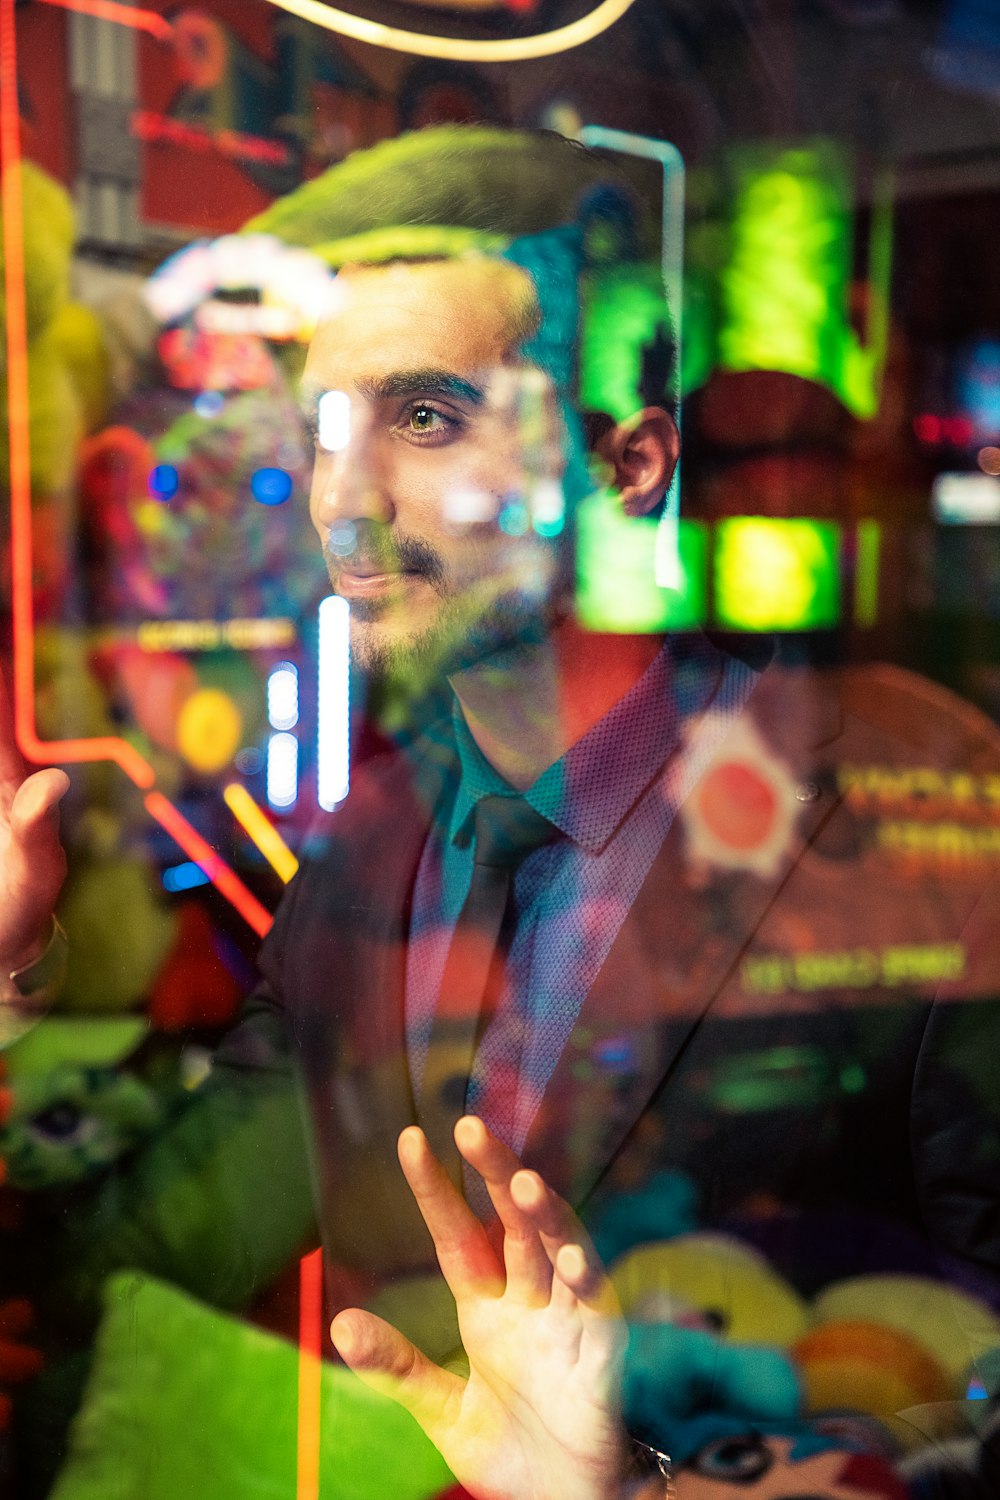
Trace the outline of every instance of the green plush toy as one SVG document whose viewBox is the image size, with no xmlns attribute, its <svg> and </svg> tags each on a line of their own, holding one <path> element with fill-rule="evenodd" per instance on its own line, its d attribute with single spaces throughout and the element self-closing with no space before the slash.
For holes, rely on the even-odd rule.
<svg viewBox="0 0 1000 1500">
<path fill-rule="evenodd" d="M 127 1272 L 109 1280 L 95 1361 L 82 1408 L 72 1430 L 69 1455 L 49 1500 L 188 1500 L 194 1496 L 225 1500 L 283 1500 L 296 1494 L 298 1431 L 298 1349 L 285 1341 L 210 1309 L 161 1283 Z M 319 1470 L 321 1495 L 346 1500 L 430 1500 L 453 1481 L 442 1459 L 409 1415 L 389 1399 L 371 1392 L 343 1367 L 322 1366 Z"/>
<path fill-rule="evenodd" d="M 154 1087 L 121 1065 L 148 1032 L 145 1019 L 133 1017 L 79 1020 L 49 1017 L 18 1040 L 4 1053 L 5 1083 L 11 1101 L 0 1128 L 0 1153 L 8 1185 L 27 1190 L 66 1186 L 100 1171 L 153 1131 L 163 1118 L 164 1106 Z"/>
</svg>

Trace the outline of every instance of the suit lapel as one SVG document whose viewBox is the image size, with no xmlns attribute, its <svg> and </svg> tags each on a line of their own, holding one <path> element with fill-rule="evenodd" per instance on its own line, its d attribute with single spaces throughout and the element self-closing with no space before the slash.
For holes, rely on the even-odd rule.
<svg viewBox="0 0 1000 1500">
<path fill-rule="evenodd" d="M 771 667 L 755 689 L 751 707 L 777 763 L 786 770 L 800 796 L 788 842 L 766 876 L 734 869 L 704 883 L 693 878 L 688 829 L 679 813 L 584 1003 L 531 1129 L 524 1154 L 527 1163 L 548 1174 L 560 1191 L 578 1205 L 598 1182 L 655 1094 L 666 1085 L 712 1004 L 734 974 L 761 925 L 782 894 L 803 853 L 834 814 L 841 798 L 831 785 L 811 780 L 817 760 L 828 761 L 843 730 L 839 702 L 830 690 L 817 688 L 815 677 Z M 726 757 L 733 736 L 727 736 L 713 760 L 715 766 Z M 696 798 L 705 776 L 686 794 Z"/>
</svg>

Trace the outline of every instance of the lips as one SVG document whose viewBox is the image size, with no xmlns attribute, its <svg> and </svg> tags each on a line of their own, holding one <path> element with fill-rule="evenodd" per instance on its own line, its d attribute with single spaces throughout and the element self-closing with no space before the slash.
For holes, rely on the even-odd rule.
<svg viewBox="0 0 1000 1500">
<path fill-rule="evenodd" d="M 372 567 L 355 565 L 350 568 L 341 568 L 337 575 L 337 591 L 347 597 L 354 595 L 367 595 L 391 591 L 399 588 L 409 581 L 421 577 L 416 571 L 404 570 L 385 571 Z"/>
</svg>

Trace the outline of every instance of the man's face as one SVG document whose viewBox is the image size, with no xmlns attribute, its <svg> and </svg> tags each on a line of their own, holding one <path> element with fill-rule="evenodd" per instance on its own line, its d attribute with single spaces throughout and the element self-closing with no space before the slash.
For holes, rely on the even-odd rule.
<svg viewBox="0 0 1000 1500">
<path fill-rule="evenodd" d="M 335 432 L 324 431 L 321 409 L 310 507 L 335 591 L 351 603 L 353 653 L 363 669 L 377 671 L 425 656 L 445 670 L 515 639 L 547 591 L 548 546 L 506 533 L 497 522 L 507 506 L 524 498 L 527 464 L 517 416 L 525 383 L 538 393 L 539 374 L 524 364 L 517 348 L 531 327 L 535 292 L 525 272 L 503 261 L 480 258 L 350 269 L 337 278 L 341 298 L 333 315 L 318 331 L 309 352 L 303 382 L 306 401 L 321 408 L 326 393 L 335 393 Z M 539 462 L 556 483 L 563 463 L 553 402 L 542 395 L 538 403 L 549 432 L 534 435 L 531 482 L 537 482 Z"/>
</svg>

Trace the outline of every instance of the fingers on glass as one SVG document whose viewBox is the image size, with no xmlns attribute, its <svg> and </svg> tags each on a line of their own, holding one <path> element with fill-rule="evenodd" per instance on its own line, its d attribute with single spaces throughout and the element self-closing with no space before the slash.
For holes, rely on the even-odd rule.
<svg viewBox="0 0 1000 1500">
<path fill-rule="evenodd" d="M 405 1176 L 433 1240 L 442 1273 L 455 1298 L 492 1288 L 497 1295 L 503 1290 L 503 1271 L 484 1229 L 431 1151 L 422 1130 L 413 1125 L 401 1133 L 398 1146 L 399 1158 Z"/>
<path fill-rule="evenodd" d="M 477 1117 L 467 1116 L 458 1122 L 455 1131 L 456 1144 L 465 1159 L 482 1177 L 504 1232 L 504 1259 L 508 1297 L 535 1305 L 547 1301 L 551 1292 L 552 1272 L 551 1264 L 533 1223 L 516 1205 L 510 1191 L 511 1178 L 521 1168 L 518 1159 Z"/>
</svg>

